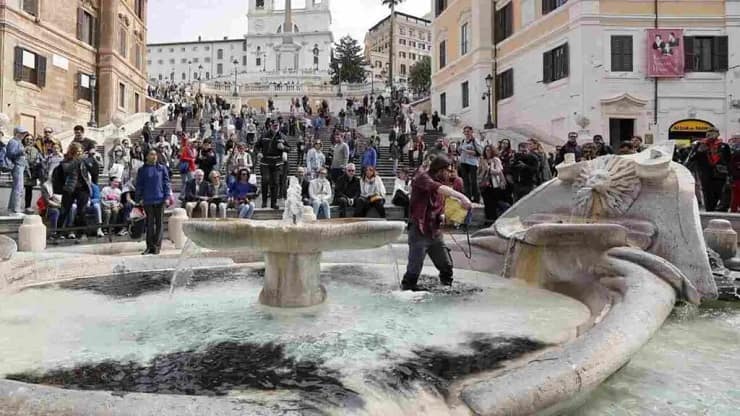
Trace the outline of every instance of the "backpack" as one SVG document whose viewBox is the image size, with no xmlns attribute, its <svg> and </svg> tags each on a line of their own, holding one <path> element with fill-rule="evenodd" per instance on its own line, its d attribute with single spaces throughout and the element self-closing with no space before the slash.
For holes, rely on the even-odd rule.
<svg viewBox="0 0 740 416">
<path fill-rule="evenodd" d="M 8 156 L 6 150 L 6 145 L 0 141 L 0 172 L 10 172 L 14 165 Z"/>
</svg>

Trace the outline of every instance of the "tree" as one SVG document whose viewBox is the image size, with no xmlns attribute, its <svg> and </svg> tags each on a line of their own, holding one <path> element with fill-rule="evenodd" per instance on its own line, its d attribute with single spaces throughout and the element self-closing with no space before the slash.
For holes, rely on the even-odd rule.
<svg viewBox="0 0 740 416">
<path fill-rule="evenodd" d="M 332 84 L 339 84 L 339 82 L 360 83 L 365 82 L 366 73 L 364 67 L 364 58 L 362 55 L 362 48 L 357 40 L 348 35 L 341 38 L 337 44 L 335 44 L 330 65 L 330 70 L 332 77 Z M 338 67 L 341 62 L 341 71 Z"/>
<path fill-rule="evenodd" d="M 417 94 L 428 93 L 431 86 L 431 58 L 428 56 L 423 56 L 421 60 L 417 62 L 410 68 L 409 77 L 409 84 L 412 90 Z"/>
<path fill-rule="evenodd" d="M 381 0 L 382 4 L 390 8 L 391 12 L 390 19 L 389 60 L 388 76 L 389 82 L 392 90 L 393 88 L 393 79 L 394 57 L 394 51 L 395 41 L 394 37 L 395 33 L 395 29 L 394 25 L 395 19 L 395 7 L 405 0 Z"/>
</svg>

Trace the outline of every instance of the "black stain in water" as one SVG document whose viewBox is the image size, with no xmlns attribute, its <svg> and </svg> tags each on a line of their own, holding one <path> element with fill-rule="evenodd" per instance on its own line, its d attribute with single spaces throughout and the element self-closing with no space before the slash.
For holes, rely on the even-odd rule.
<svg viewBox="0 0 740 416">
<path fill-rule="evenodd" d="M 502 368 L 505 361 L 511 360 L 546 347 L 548 345 L 537 341 L 520 337 L 491 337 L 484 334 L 477 334 L 472 336 L 470 341 L 459 346 L 470 353 L 452 352 L 435 348 L 414 350 L 414 357 L 394 365 L 378 374 L 372 376 L 372 382 L 379 385 L 383 388 L 391 388 L 392 390 L 412 392 L 416 385 L 423 387 L 431 388 L 436 392 L 447 398 L 451 383 L 463 377 L 482 372 Z"/>
<path fill-rule="evenodd" d="M 24 373 L 9 375 L 7 379 L 23 382 L 57 386 L 69 389 L 184 395 L 223 396 L 231 391 L 248 389 L 269 390 L 291 390 L 301 393 L 303 398 L 318 405 L 345 408 L 360 408 L 365 404 L 357 393 L 345 387 L 339 380 L 338 372 L 325 367 L 320 363 L 296 360 L 285 356 L 283 346 L 270 343 L 261 345 L 224 342 L 212 346 L 203 351 L 177 352 L 158 356 L 145 365 L 139 363 L 107 361 L 66 369 L 53 370 L 44 374 Z"/>
</svg>

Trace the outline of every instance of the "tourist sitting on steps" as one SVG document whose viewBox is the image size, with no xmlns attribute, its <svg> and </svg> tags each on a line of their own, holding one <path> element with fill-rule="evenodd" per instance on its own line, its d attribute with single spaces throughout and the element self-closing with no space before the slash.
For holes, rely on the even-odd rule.
<svg viewBox="0 0 740 416">
<path fill-rule="evenodd" d="M 311 199 L 309 194 L 309 190 L 310 182 L 307 178 L 305 168 L 301 167 L 297 167 L 296 176 L 303 192 L 301 192 L 303 205 L 307 206 L 311 206 Z"/>
<path fill-rule="evenodd" d="M 252 217 L 255 209 L 255 205 L 253 201 L 258 194 L 258 187 L 250 182 L 250 171 L 244 167 L 238 173 L 236 181 L 230 185 L 228 194 L 230 205 L 235 207 L 239 218 L 248 219 Z"/>
<path fill-rule="evenodd" d="M 224 219 L 227 217 L 227 210 L 228 188 L 226 182 L 221 179 L 221 172 L 215 170 L 210 173 L 209 179 L 213 194 L 209 206 L 209 212 L 211 217 L 216 217 Z"/>
<path fill-rule="evenodd" d="M 471 209 L 471 202 L 465 195 L 445 185 L 449 174 L 450 159 L 441 154 L 431 162 L 428 170 L 417 174 L 414 179 L 411 186 L 410 211 L 408 238 L 409 250 L 407 268 L 402 281 L 401 290 L 419 290 L 417 283 L 424 263 L 424 259 L 428 254 L 439 273 L 440 283 L 447 286 L 451 285 L 453 280 L 453 263 L 449 251 L 444 242 L 440 227 L 443 221 L 444 197 L 451 197 L 459 200 L 465 209 Z"/>
<path fill-rule="evenodd" d="M 368 166 L 360 182 L 361 193 L 359 198 L 355 201 L 355 208 L 354 217 L 365 217 L 370 209 L 373 208 L 378 212 L 379 217 L 386 218 L 385 207 L 384 209 L 386 191 L 382 179 L 376 175 L 376 171 L 374 167 Z"/>
<path fill-rule="evenodd" d="M 197 213 L 198 217 L 207 218 L 208 216 L 209 202 L 213 195 L 213 191 L 210 183 L 204 181 L 205 174 L 201 169 L 197 169 L 194 173 L 194 178 L 187 182 L 183 191 L 184 195 L 185 208 L 188 216 L 189 217 L 193 218 L 193 214 L 196 208 L 198 209 Z"/>
<path fill-rule="evenodd" d="M 360 196 L 360 180 L 355 176 L 356 168 L 354 164 L 351 163 L 345 166 L 345 174 L 340 177 L 336 182 L 335 187 L 335 192 L 333 205 L 338 205 L 340 218 L 347 217 L 346 208 L 351 207 L 355 206 L 355 202 Z"/>
<path fill-rule="evenodd" d="M 408 218 L 408 213 L 410 193 L 410 182 L 407 168 L 401 168 L 398 172 L 398 174 L 394 182 L 394 189 L 391 203 L 396 206 L 402 207 L 404 211 L 404 219 Z"/>
<path fill-rule="evenodd" d="M 312 206 L 317 219 L 331 219 L 330 202 L 332 198 L 332 192 L 331 185 L 327 178 L 327 171 L 325 167 L 322 167 L 319 171 L 319 176 L 310 182 L 309 190 L 309 194 Z"/>
</svg>

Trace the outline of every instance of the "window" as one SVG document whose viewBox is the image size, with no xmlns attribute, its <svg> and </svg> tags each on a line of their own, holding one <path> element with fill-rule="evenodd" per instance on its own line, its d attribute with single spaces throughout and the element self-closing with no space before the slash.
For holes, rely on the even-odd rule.
<svg viewBox="0 0 740 416">
<path fill-rule="evenodd" d="M 210 47 L 208 46 L 206 46 L 204 47 L 205 51 L 209 51 L 210 49 Z"/>
<path fill-rule="evenodd" d="M 406 66 L 405 64 L 401 64 L 400 67 L 400 75 L 406 75 Z"/>
<path fill-rule="evenodd" d="M 123 26 L 119 28 L 119 52 L 125 59 L 127 56 L 127 33 Z"/>
<path fill-rule="evenodd" d="M 258 56 L 256 57 L 256 61 L 255 63 L 257 67 L 260 67 L 262 65 L 262 61 L 260 56 Z"/>
<path fill-rule="evenodd" d="M 461 86 L 462 108 L 466 108 L 469 107 L 470 103 L 469 88 L 469 83 L 470 82 L 466 81 L 461 84 Z"/>
<path fill-rule="evenodd" d="M 181 50 L 181 52 L 186 52 L 186 48 L 184 47 L 182 47 Z"/>
<path fill-rule="evenodd" d="M 89 74 L 78 72 L 77 77 L 77 99 L 92 101 L 91 77 Z"/>
<path fill-rule="evenodd" d="M 247 56 L 243 56 L 242 60 L 242 64 L 243 66 L 247 66 Z"/>
<path fill-rule="evenodd" d="M 134 111 L 135 113 L 139 113 L 140 111 L 140 97 L 139 93 L 134 92 Z"/>
<path fill-rule="evenodd" d="M 414 60 L 416 60 L 416 54 L 414 53 L 410 53 L 409 55 L 409 59 Z"/>
<path fill-rule="evenodd" d="M 565 78 L 569 75 L 569 54 L 568 45 L 567 43 L 543 54 L 543 82 L 547 83 Z"/>
<path fill-rule="evenodd" d="M 194 57 L 192 62 L 195 63 L 199 63 L 199 59 L 198 57 Z"/>
<path fill-rule="evenodd" d="M 265 8 L 264 7 L 264 0 L 256 0 L 256 8 L 261 9 Z"/>
<path fill-rule="evenodd" d="M 445 67 L 446 65 L 446 41 L 442 41 L 440 42 L 439 51 L 439 68 L 441 69 Z"/>
<path fill-rule="evenodd" d="M 161 59 L 160 59 L 156 62 L 160 65 L 161 65 L 163 64 L 163 60 Z"/>
<path fill-rule="evenodd" d="M 173 58 L 172 57 L 169 61 L 170 64 L 175 64 L 175 59 Z"/>
<path fill-rule="evenodd" d="M 135 0 L 135 12 L 138 17 L 143 20 L 145 8 L 145 0 Z"/>
<path fill-rule="evenodd" d="M 169 51 L 170 53 L 174 53 L 174 48 L 170 48 Z"/>
<path fill-rule="evenodd" d="M 404 45 L 406 45 L 406 40 L 404 39 L 399 39 L 399 44 Z"/>
<path fill-rule="evenodd" d="M 399 56 L 400 58 L 404 58 L 405 60 L 406 56 L 406 53 L 404 52 L 399 52 Z"/>
<path fill-rule="evenodd" d="M 496 76 L 496 86 L 495 84 L 496 91 L 496 100 L 501 100 L 513 96 L 514 90 L 513 69 L 510 69 Z"/>
<path fill-rule="evenodd" d="M 247 43 L 248 42 L 244 41 L 242 43 L 242 48 L 243 52 L 246 52 L 247 50 Z"/>
<path fill-rule="evenodd" d="M 626 35 L 616 35 L 611 37 L 611 72 L 633 72 L 633 40 L 632 36 Z"/>
<path fill-rule="evenodd" d="M 163 80 L 163 75 L 161 74 L 158 75 L 158 80 L 161 81 Z"/>
<path fill-rule="evenodd" d="M 685 65 L 686 72 L 724 72 L 728 70 L 728 36 L 717 36 L 715 37 L 684 37 Z"/>
<path fill-rule="evenodd" d="M 147 64 L 148 66 L 152 65 L 152 61 L 151 60 L 147 60 Z"/>
<path fill-rule="evenodd" d="M 405 35 L 406 33 L 406 32 L 404 27 L 400 27 L 399 29 L 399 33 L 402 35 Z"/>
<path fill-rule="evenodd" d="M 38 16 L 38 0 L 21 0 L 22 5 L 21 3 L 22 10 L 34 16 Z"/>
<path fill-rule="evenodd" d="M 184 72 L 182 72 L 181 74 L 181 78 L 184 82 L 187 78 L 187 74 Z"/>
<path fill-rule="evenodd" d="M 182 58 L 181 60 L 181 64 L 185 64 L 187 63 L 187 59 L 186 58 Z"/>
<path fill-rule="evenodd" d="M 542 0 L 542 15 L 545 15 L 551 12 L 561 6 L 568 2 L 566 1 L 568 0 Z"/>
<path fill-rule="evenodd" d="M 223 65 L 222 63 L 218 63 L 217 66 L 217 75 L 222 75 L 223 73 Z"/>
<path fill-rule="evenodd" d="M 158 48 L 157 52 L 160 53 L 162 53 L 162 48 Z"/>
<path fill-rule="evenodd" d="M 460 32 L 461 46 L 460 44 L 461 55 L 467 54 L 469 50 L 469 23 L 465 22 L 460 28 Z"/>
<path fill-rule="evenodd" d="M 210 79 L 210 73 L 208 72 L 206 72 L 206 78 L 207 80 Z"/>
<path fill-rule="evenodd" d="M 218 49 L 217 52 L 217 59 L 222 60 L 223 58 L 223 49 Z"/>
<path fill-rule="evenodd" d="M 415 33 L 413 29 L 409 29 L 409 36 L 412 37 L 413 37 Z"/>
<path fill-rule="evenodd" d="M 439 16 L 447 7 L 448 0 L 435 0 L 435 16 Z"/>
<path fill-rule="evenodd" d="M 198 52 L 198 46 L 193 46 L 192 49 L 192 51 L 196 52 L 197 50 Z"/>
<path fill-rule="evenodd" d="M 81 8 L 77 8 L 77 39 L 88 44 L 88 45 L 95 46 L 96 38 L 95 40 L 96 26 L 95 18 L 89 13 Z"/>
<path fill-rule="evenodd" d="M 442 115 L 446 115 L 446 93 L 441 93 L 440 96 L 440 112 Z"/>
<path fill-rule="evenodd" d="M 210 57 L 205 57 L 204 60 L 205 63 L 210 63 L 211 61 Z"/>
<path fill-rule="evenodd" d="M 123 109 L 125 109 L 125 96 L 126 88 L 124 84 L 119 82 L 118 87 L 118 106 Z"/>
<path fill-rule="evenodd" d="M 513 31 L 513 7 L 511 1 L 507 5 L 495 12 L 495 39 L 496 43 L 500 42 L 512 35 Z"/>
<path fill-rule="evenodd" d="M 45 86 L 46 70 L 46 58 L 42 56 L 22 48 L 16 46 L 15 50 L 14 71 L 14 80 L 19 81 L 24 81 L 38 86 L 42 88 Z"/>
</svg>

